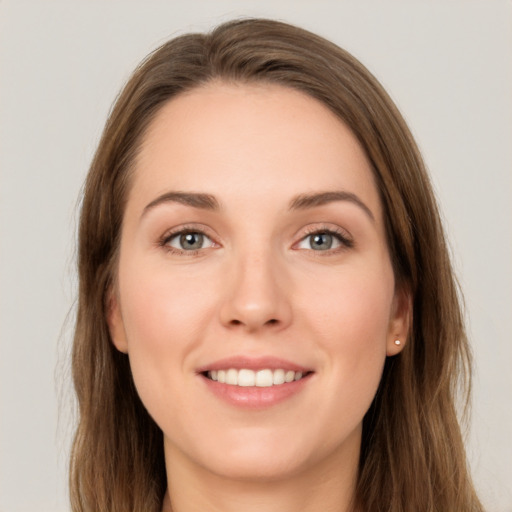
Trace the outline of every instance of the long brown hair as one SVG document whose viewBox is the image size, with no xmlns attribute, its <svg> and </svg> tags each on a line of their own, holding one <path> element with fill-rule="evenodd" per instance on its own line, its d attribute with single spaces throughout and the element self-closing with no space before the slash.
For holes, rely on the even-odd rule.
<svg viewBox="0 0 512 512">
<path fill-rule="evenodd" d="M 398 356 L 387 359 L 379 390 L 364 420 L 358 480 L 355 499 L 356 507 L 366 512 L 481 511 L 468 472 L 455 401 L 459 390 L 464 400 L 469 394 L 470 358 L 458 294 L 435 199 L 419 151 L 401 115 L 379 83 L 355 58 L 335 45 L 307 31 L 276 21 L 250 19 L 225 23 L 208 34 L 190 34 L 173 39 L 152 53 L 137 69 L 118 98 L 108 120 L 85 184 L 79 231 L 79 296 L 72 362 L 73 377 L 79 406 L 79 421 L 72 449 L 70 479 L 72 507 L 75 512 L 160 511 L 166 487 L 162 434 L 141 403 L 134 386 L 127 356 L 114 349 L 105 318 L 109 291 L 114 280 L 121 225 L 133 162 L 146 129 L 160 107 L 177 95 L 213 80 L 275 83 L 302 91 L 328 106 L 355 133 L 372 164 L 384 210 L 388 244 L 397 283 L 410 289 L 413 299 L 412 327 L 406 347 Z"/>
</svg>

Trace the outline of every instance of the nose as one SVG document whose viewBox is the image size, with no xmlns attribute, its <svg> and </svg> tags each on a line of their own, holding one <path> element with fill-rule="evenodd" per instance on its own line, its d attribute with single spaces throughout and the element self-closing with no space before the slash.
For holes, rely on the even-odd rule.
<svg viewBox="0 0 512 512">
<path fill-rule="evenodd" d="M 287 285 L 286 272 L 271 255 L 250 255 L 235 262 L 229 269 L 223 300 L 220 311 L 220 319 L 222 324 L 229 328 L 236 328 L 251 332 L 263 329 L 280 330 L 288 326 L 292 319 L 291 294 L 291 287 Z"/>
</svg>

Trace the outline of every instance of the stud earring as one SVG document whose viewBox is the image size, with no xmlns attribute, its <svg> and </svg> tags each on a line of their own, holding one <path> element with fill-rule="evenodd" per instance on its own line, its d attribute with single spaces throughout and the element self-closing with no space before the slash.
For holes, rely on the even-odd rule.
<svg viewBox="0 0 512 512">
<path fill-rule="evenodd" d="M 401 345 L 401 341 L 398 339 L 397 338 L 394 342 L 394 344 L 398 346 Z"/>
</svg>

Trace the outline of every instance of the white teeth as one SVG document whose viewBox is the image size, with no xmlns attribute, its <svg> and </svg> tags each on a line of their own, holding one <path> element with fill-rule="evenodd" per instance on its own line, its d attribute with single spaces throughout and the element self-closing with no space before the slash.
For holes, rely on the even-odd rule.
<svg viewBox="0 0 512 512">
<path fill-rule="evenodd" d="M 229 369 L 226 373 L 226 383 L 232 385 L 237 385 L 238 383 L 238 374 L 237 370 L 233 369 Z"/>
<path fill-rule="evenodd" d="M 264 369 L 266 370 L 261 370 L 256 373 L 256 386 L 259 387 L 269 387 L 273 385 L 273 372 L 268 369 Z"/>
<path fill-rule="evenodd" d="M 280 385 L 299 380 L 303 377 L 303 373 L 289 370 L 279 369 L 274 370 L 268 369 L 263 369 L 258 371 L 254 371 L 249 369 L 242 369 L 238 370 L 231 368 L 226 370 L 212 371 L 208 372 L 208 376 L 211 380 L 230 385 L 245 387 L 270 387 L 274 385 Z"/>
<path fill-rule="evenodd" d="M 273 384 L 275 385 L 279 385 L 284 383 L 285 381 L 285 371 L 281 369 L 280 369 L 273 371 Z"/>
<path fill-rule="evenodd" d="M 255 372 L 251 370 L 245 369 L 243 369 L 238 372 L 238 385 L 241 386 L 246 387 L 250 387 L 255 385 Z"/>
<path fill-rule="evenodd" d="M 285 382 L 288 383 L 293 381 L 295 377 L 295 372 L 293 371 L 287 371 L 285 375 Z"/>
</svg>

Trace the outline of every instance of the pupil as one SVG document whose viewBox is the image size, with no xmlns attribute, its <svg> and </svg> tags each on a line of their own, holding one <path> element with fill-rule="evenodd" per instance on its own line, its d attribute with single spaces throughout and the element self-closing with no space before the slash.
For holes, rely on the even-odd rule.
<svg viewBox="0 0 512 512">
<path fill-rule="evenodd" d="M 181 246 L 185 249 L 193 250 L 194 249 L 200 249 L 203 244 L 203 235 L 199 233 L 188 233 L 180 236 L 180 240 Z"/>
<path fill-rule="evenodd" d="M 317 249 L 322 250 L 327 250 L 331 248 L 332 244 L 332 235 L 325 233 L 320 233 L 313 235 L 312 246 Z"/>
</svg>

